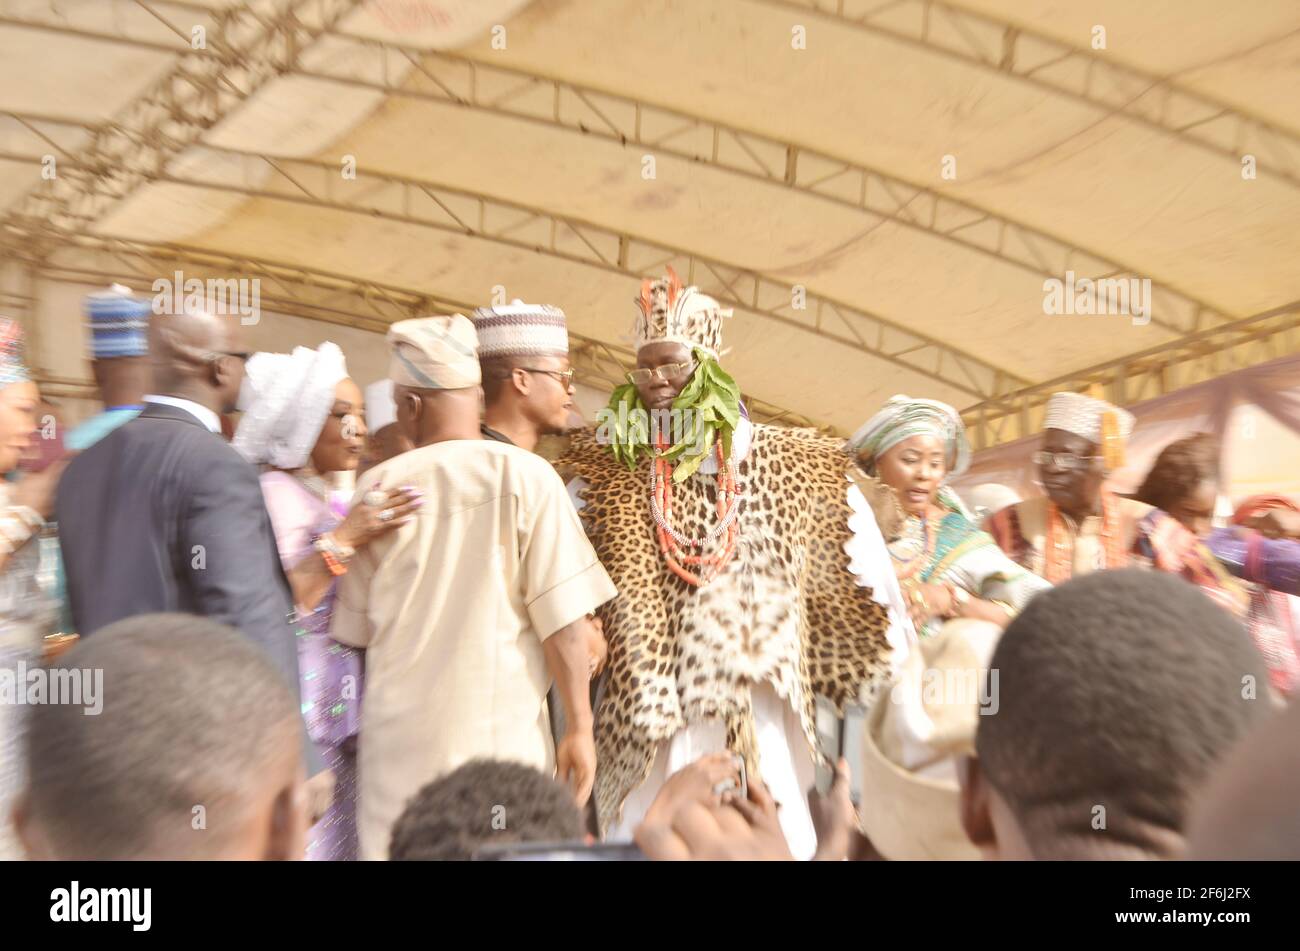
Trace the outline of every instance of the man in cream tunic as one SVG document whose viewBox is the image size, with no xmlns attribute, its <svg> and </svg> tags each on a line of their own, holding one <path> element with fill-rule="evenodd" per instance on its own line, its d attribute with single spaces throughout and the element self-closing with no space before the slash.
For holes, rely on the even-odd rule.
<svg viewBox="0 0 1300 951">
<path fill-rule="evenodd" d="M 474 328 L 464 316 L 401 321 L 389 330 L 399 422 L 418 447 L 366 472 L 352 504 L 366 504 L 371 490 L 409 484 L 423 493 L 424 504 L 407 523 L 355 556 L 341 581 L 332 635 L 341 642 L 368 649 L 359 757 L 359 830 L 361 858 L 387 859 L 392 825 L 408 799 L 426 783 L 476 757 L 512 760 L 557 773 L 572 785 L 579 803 L 588 799 L 594 775 L 595 757 L 588 689 L 588 614 L 617 594 L 585 535 L 560 478 L 545 460 L 515 446 L 482 439 L 479 430 L 479 369 Z M 545 697 L 553 680 L 564 705 L 567 732 L 556 749 L 550 736 Z"/>
</svg>

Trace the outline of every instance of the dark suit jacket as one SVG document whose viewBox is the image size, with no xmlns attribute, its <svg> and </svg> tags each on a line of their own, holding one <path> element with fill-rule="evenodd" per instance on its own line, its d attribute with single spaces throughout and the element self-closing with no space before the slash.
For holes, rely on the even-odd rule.
<svg viewBox="0 0 1300 951">
<path fill-rule="evenodd" d="M 282 568 L 256 469 L 190 413 L 169 405 L 148 403 L 141 414 L 74 458 L 58 485 L 57 516 L 69 598 L 77 630 L 83 637 L 126 617 L 151 612 L 184 612 L 206 616 L 236 628 L 262 648 L 299 697 L 299 681 L 292 594 Z M 314 748 L 308 754 L 309 774 L 322 768 Z"/>
</svg>

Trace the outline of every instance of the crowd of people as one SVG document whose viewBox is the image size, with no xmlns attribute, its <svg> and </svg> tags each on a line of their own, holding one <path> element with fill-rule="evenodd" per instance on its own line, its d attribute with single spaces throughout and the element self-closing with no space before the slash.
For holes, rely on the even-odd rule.
<svg viewBox="0 0 1300 951">
<path fill-rule="evenodd" d="M 525 302 L 397 322 L 388 331 L 389 376 L 362 388 L 335 343 L 283 353 L 250 353 L 239 321 L 196 311 L 164 317 L 120 287 L 85 301 L 101 412 L 66 435 L 45 424 L 14 321 L 0 329 L 0 858 L 302 858 L 337 861 L 494 858 L 851 859 L 1294 857 L 1300 854 L 1300 714 L 1286 704 L 1300 676 L 1300 506 L 1282 496 L 1242 499 L 1228 524 L 1215 524 L 1223 486 L 1216 440 L 1199 433 L 1167 445 L 1132 498 L 1109 487 L 1135 423 L 1132 414 L 1085 393 L 1054 394 L 1033 461 L 1044 494 L 1021 500 L 999 485 L 954 491 L 972 456 L 959 413 L 939 401 L 895 395 L 849 438 L 755 422 L 721 358 L 727 308 L 669 273 L 642 283 L 633 330 L 638 362 L 592 426 L 573 428 L 575 391 L 564 312 Z M 18 697 L 26 669 L 103 675 L 102 710 Z M 565 437 L 555 460 L 537 454 L 545 436 Z"/>
</svg>

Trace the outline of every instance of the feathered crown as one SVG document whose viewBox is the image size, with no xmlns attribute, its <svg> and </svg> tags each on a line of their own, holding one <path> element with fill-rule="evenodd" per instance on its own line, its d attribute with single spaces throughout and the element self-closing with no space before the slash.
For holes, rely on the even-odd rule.
<svg viewBox="0 0 1300 951">
<path fill-rule="evenodd" d="M 644 279 L 637 302 L 640 312 L 633 329 L 636 349 L 655 342 L 669 341 L 704 350 L 716 359 L 722 354 L 722 320 L 732 315 L 732 309 L 721 307 L 718 301 L 702 293 L 694 286 L 684 287 L 675 271 L 669 266 L 666 277 L 658 279 Z"/>
</svg>

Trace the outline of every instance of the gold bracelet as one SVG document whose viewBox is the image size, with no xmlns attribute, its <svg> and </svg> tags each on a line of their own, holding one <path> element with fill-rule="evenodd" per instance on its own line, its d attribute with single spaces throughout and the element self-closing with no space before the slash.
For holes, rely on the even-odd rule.
<svg viewBox="0 0 1300 951">
<path fill-rule="evenodd" d="M 911 599 L 914 605 L 920 608 L 928 614 L 929 610 L 928 602 L 924 594 L 921 590 L 919 585 L 914 585 L 910 587 Z"/>
</svg>

